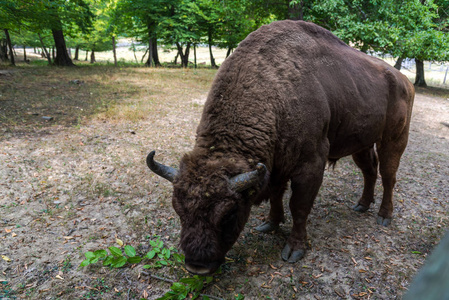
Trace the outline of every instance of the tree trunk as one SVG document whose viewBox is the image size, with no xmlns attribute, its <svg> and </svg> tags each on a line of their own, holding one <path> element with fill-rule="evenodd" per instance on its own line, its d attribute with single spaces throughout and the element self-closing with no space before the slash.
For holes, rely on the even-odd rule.
<svg viewBox="0 0 449 300">
<path fill-rule="evenodd" d="M 150 22 L 147 27 L 148 32 L 149 44 L 149 56 L 147 61 L 145 65 L 151 67 L 156 66 L 154 67 L 158 67 L 161 66 L 158 55 L 157 42 L 157 37 L 155 32 L 156 24 L 155 22 Z"/>
<path fill-rule="evenodd" d="M 189 56 L 191 44 L 189 43 L 187 43 L 184 53 L 183 54 L 183 50 L 181 44 L 177 43 L 176 43 L 178 48 L 179 54 L 181 58 L 181 67 L 186 68 L 188 67 L 189 61 Z"/>
<path fill-rule="evenodd" d="M 23 53 L 24 59 L 24 61 L 27 62 L 26 47 L 27 46 L 23 46 L 23 50 L 24 54 Z"/>
<path fill-rule="evenodd" d="M 43 42 L 43 40 L 39 32 L 38 36 L 42 47 L 42 53 L 47 59 L 50 66 L 52 63 L 50 55 L 47 50 Z"/>
<path fill-rule="evenodd" d="M 153 46 L 152 52 L 153 60 L 155 67 L 160 67 L 161 65 L 160 61 L 159 60 L 158 53 L 157 42 L 157 38 L 155 37 L 153 37 L 152 47 Z"/>
<path fill-rule="evenodd" d="M 7 47 L 7 43 L 6 39 L 0 39 L 0 60 L 4 62 L 6 62 L 8 59 L 8 55 L 7 53 L 8 51 Z"/>
<path fill-rule="evenodd" d="M 197 66 L 197 61 L 196 48 L 196 44 L 194 44 L 194 67 L 196 70 Z"/>
<path fill-rule="evenodd" d="M 147 62 L 146 60 L 145 66 L 149 67 L 153 67 L 153 39 L 151 38 L 149 38 L 148 57 Z"/>
<path fill-rule="evenodd" d="M 141 59 L 141 62 L 142 64 L 145 57 L 149 51 L 149 48 L 147 48 L 144 54 Z"/>
<path fill-rule="evenodd" d="M 302 1 L 299 3 L 292 5 L 290 5 L 290 0 L 287 0 L 288 10 L 288 16 L 287 18 L 291 20 L 303 20 L 303 15 L 304 1 Z"/>
<path fill-rule="evenodd" d="M 232 52 L 233 48 L 229 47 L 226 54 L 226 58 L 229 57 L 229 56 Z"/>
<path fill-rule="evenodd" d="M 95 55 L 95 53 L 93 49 L 91 52 L 90 61 L 91 65 L 92 64 L 96 62 Z"/>
<path fill-rule="evenodd" d="M 12 43 L 10 38 L 9 31 L 6 29 L 4 29 L 5 34 L 7 42 L 9 49 L 10 55 L 10 59 L 11 65 L 15 66 L 15 62 L 14 53 L 12 46 Z"/>
<path fill-rule="evenodd" d="M 78 62 L 79 58 L 79 52 L 80 46 L 76 46 L 75 50 L 74 59 L 75 60 L 77 60 Z"/>
<path fill-rule="evenodd" d="M 132 42 L 132 46 L 133 54 L 135 59 L 136 65 L 138 62 L 138 60 L 136 54 L 136 48 L 134 44 L 134 42 Z"/>
<path fill-rule="evenodd" d="M 415 58 L 416 66 L 416 76 L 414 85 L 417 86 L 423 87 L 427 87 L 424 76 L 424 66 L 423 61 Z"/>
<path fill-rule="evenodd" d="M 75 66 L 72 61 L 68 55 L 67 48 L 65 42 L 64 35 L 62 29 L 52 29 L 52 32 L 55 43 L 56 49 L 56 57 L 54 61 L 54 64 L 58 66 Z"/>
<path fill-rule="evenodd" d="M 115 36 L 112 36 L 112 40 L 113 52 L 114 64 L 117 68 L 117 60 L 116 49 L 116 45 Z"/>
<path fill-rule="evenodd" d="M 89 51 L 87 49 L 86 52 L 85 61 L 89 60 L 88 59 L 88 55 Z"/>
<path fill-rule="evenodd" d="M 177 64 L 177 60 L 179 56 L 179 49 L 175 57 L 174 62 L 175 66 Z"/>
<path fill-rule="evenodd" d="M 398 58 L 394 66 L 394 68 L 397 68 L 395 69 L 400 70 L 402 65 L 402 63 L 404 59 L 403 57 L 398 57 Z"/>
<path fill-rule="evenodd" d="M 212 37 L 212 30 L 211 25 L 208 30 L 208 40 L 209 50 L 211 65 L 211 67 L 215 68 L 217 67 L 215 61 L 214 56 L 213 58 L 212 45 L 213 42 Z"/>
<path fill-rule="evenodd" d="M 53 46 L 51 50 L 51 53 L 53 61 L 55 60 L 55 47 Z"/>
</svg>

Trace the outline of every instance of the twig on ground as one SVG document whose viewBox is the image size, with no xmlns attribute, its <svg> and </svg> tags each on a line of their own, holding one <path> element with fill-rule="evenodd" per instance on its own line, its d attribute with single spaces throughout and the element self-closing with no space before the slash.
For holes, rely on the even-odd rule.
<svg viewBox="0 0 449 300">
<path fill-rule="evenodd" d="M 141 274 L 143 274 L 159 280 L 164 281 L 170 283 L 175 283 L 176 281 L 166 278 L 155 275 L 142 271 Z M 211 299 L 220 300 L 225 300 L 222 298 L 205 294 L 200 294 L 200 296 L 205 297 L 207 297 Z"/>
<path fill-rule="evenodd" d="M 211 299 L 222 300 L 224 300 L 224 298 L 222 298 L 218 297 L 205 294 L 200 294 L 201 297 L 207 297 Z"/>
<path fill-rule="evenodd" d="M 141 274 L 143 274 L 159 280 L 164 281 L 169 283 L 173 283 L 176 282 L 176 281 L 166 278 L 155 275 L 142 271 Z"/>
</svg>

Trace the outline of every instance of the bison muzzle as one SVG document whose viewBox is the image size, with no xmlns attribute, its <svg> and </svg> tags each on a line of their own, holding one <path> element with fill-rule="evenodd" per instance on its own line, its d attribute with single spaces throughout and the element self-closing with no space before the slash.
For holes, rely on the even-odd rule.
<svg viewBox="0 0 449 300">
<path fill-rule="evenodd" d="M 262 27 L 249 35 L 220 67 L 208 96 L 198 128 L 194 149 L 183 156 L 178 169 L 165 166 L 154 161 L 154 151 L 147 156 L 147 164 L 151 170 L 173 183 L 173 207 L 180 218 L 182 227 L 180 245 L 186 256 L 186 267 L 190 272 L 203 275 L 214 272 L 224 261 L 225 255 L 235 242 L 248 219 L 252 205 L 256 205 L 265 200 L 270 200 L 270 212 L 266 221 L 255 229 L 264 232 L 274 231 L 284 219 L 283 195 L 289 180 L 291 184 L 292 194 L 289 204 L 293 219 L 291 234 L 281 254 L 282 259 L 292 263 L 302 258 L 306 250 L 307 236 L 306 227 L 307 219 L 321 184 L 327 161 L 334 162 L 350 154 L 364 175 L 364 187 L 362 195 L 354 209 L 360 212 L 366 211 L 374 201 L 374 190 L 379 168 L 384 189 L 382 201 L 376 222 L 387 227 L 391 222 L 393 210 L 393 189 L 401 156 L 406 147 L 414 95 L 413 85 L 398 71 L 384 62 L 351 48 L 328 31 L 312 23 L 300 21 L 278 21 Z"/>
</svg>

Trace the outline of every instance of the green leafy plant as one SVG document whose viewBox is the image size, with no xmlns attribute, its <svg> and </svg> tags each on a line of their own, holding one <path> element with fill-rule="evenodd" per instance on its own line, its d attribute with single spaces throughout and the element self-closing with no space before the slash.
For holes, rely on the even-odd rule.
<svg viewBox="0 0 449 300">
<path fill-rule="evenodd" d="M 116 247 L 112 246 L 108 248 L 110 255 L 107 250 L 100 249 L 93 252 L 89 251 L 84 254 L 86 258 L 79 266 L 82 267 L 99 262 L 101 260 L 103 260 L 103 265 L 112 267 L 117 268 L 123 267 L 126 263 L 135 264 L 140 263 L 142 259 L 141 257 L 136 255 L 135 249 L 130 245 L 126 245 L 124 248 L 124 255 L 121 249 Z"/>
<path fill-rule="evenodd" d="M 213 277 L 205 277 L 196 275 L 192 277 L 181 278 L 178 282 L 174 282 L 170 288 L 172 289 L 157 300 L 164 300 L 185 299 L 189 294 L 189 299 L 195 299 L 200 296 L 200 293 L 204 287 L 205 284 L 209 284 L 213 279 Z M 209 299 L 204 294 L 203 299 Z"/>
<path fill-rule="evenodd" d="M 161 268 L 161 267 L 176 263 L 184 263 L 184 256 L 176 251 L 175 247 L 165 248 L 163 243 L 158 236 L 157 241 L 150 240 L 149 242 L 152 247 L 152 249 L 148 252 L 144 258 L 151 260 L 153 260 L 151 264 L 144 265 L 143 267 L 147 269 L 154 268 Z"/>
<path fill-rule="evenodd" d="M 150 240 L 149 242 L 152 248 L 146 255 L 142 257 L 136 254 L 135 248 L 130 245 L 125 245 L 122 249 L 114 246 L 108 247 L 109 252 L 103 249 L 100 249 L 93 252 L 89 251 L 84 254 L 86 258 L 85 260 L 81 262 L 80 267 L 82 267 L 102 261 L 104 266 L 110 266 L 114 268 L 120 268 L 126 265 L 127 263 L 132 264 L 138 264 L 144 259 L 148 260 L 149 264 L 144 265 L 144 268 L 150 269 L 151 268 L 160 268 L 164 266 L 173 265 L 177 263 L 184 263 L 184 256 L 177 251 L 174 247 L 166 248 L 158 236 L 156 241 Z"/>
</svg>

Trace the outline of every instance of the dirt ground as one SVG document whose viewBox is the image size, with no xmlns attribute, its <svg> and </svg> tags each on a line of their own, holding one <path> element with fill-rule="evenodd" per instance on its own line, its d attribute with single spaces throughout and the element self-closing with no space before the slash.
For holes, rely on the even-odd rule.
<svg viewBox="0 0 449 300">
<path fill-rule="evenodd" d="M 114 246 L 117 237 L 143 251 L 148 248 L 148 239 L 159 235 L 166 245 L 177 247 L 179 241 L 180 223 L 171 206 L 171 185 L 149 172 L 145 164 L 146 153 L 157 149 L 157 159 L 167 164 L 175 165 L 183 153 L 193 147 L 195 131 L 210 80 L 198 70 L 198 86 L 176 84 L 180 96 L 175 98 L 158 95 L 159 78 L 151 79 L 156 73 L 167 80 L 184 72 L 180 70 L 131 69 L 134 81 L 118 72 L 85 75 L 82 83 L 71 82 L 73 75 L 60 71 L 65 80 L 57 81 L 44 72 L 28 69 L 0 76 L 0 256 L 0 298 L 23 299 L 156 299 L 169 290 L 170 284 L 148 276 L 149 273 L 173 280 L 186 275 L 181 267 L 147 271 L 140 265 L 113 270 L 95 265 L 78 269 L 84 252 Z M 363 215 L 350 210 L 361 195 L 362 181 L 361 173 L 349 157 L 339 161 L 335 170 L 326 170 L 323 184 L 309 219 L 308 228 L 310 248 L 304 259 L 292 266 L 280 260 L 280 252 L 290 231 L 291 217 L 286 209 L 287 222 L 274 234 L 260 234 L 253 229 L 268 212 L 268 204 L 254 208 L 246 228 L 230 252 L 226 263 L 202 293 L 226 299 L 234 299 L 239 293 L 249 299 L 401 299 L 415 274 L 448 227 L 449 129 L 444 123 L 449 123 L 449 100 L 446 91 L 427 89 L 418 91 L 415 101 L 409 144 L 402 159 L 395 191 L 394 220 L 389 228 L 377 226 L 376 221 L 382 190 L 380 179 L 376 191 L 376 204 Z M 151 103 L 145 115 L 118 121 L 106 113 L 114 103 L 135 98 L 131 90 L 147 89 L 144 97 L 126 105 L 132 109 L 138 102 Z M 99 83 L 103 75 L 113 82 L 113 87 L 101 91 L 101 96 L 111 102 L 100 101 Z M 36 103 L 32 97 L 40 94 L 47 95 L 49 101 Z M 30 89 L 27 98 L 18 92 L 23 88 Z M 126 89 L 119 88 L 125 82 L 130 86 Z M 43 120 L 42 116 L 54 117 L 49 121 Z M 289 192 L 284 199 L 287 208 Z"/>
</svg>

